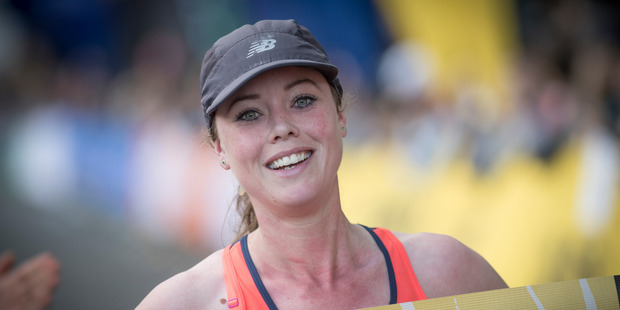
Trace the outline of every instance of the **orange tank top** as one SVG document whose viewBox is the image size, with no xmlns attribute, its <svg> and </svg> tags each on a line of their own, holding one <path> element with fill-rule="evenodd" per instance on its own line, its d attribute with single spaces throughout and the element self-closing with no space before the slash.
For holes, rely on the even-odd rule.
<svg viewBox="0 0 620 310">
<path fill-rule="evenodd" d="M 247 235 L 224 249 L 223 258 L 224 271 L 228 301 L 228 307 L 235 310 L 276 310 L 277 308 L 263 284 L 250 255 L 247 245 Z M 362 226 L 371 234 L 385 258 L 390 286 L 390 304 L 400 303 L 421 300 L 427 298 L 420 285 L 414 272 L 407 254 L 402 244 L 391 231 L 383 228 L 370 228 Z"/>
</svg>

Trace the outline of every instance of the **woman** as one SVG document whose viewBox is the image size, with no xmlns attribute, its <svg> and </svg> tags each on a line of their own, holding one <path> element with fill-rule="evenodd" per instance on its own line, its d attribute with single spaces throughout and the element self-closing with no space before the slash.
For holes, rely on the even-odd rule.
<svg viewBox="0 0 620 310">
<path fill-rule="evenodd" d="M 140 309 L 226 309 L 354 309 L 506 287 L 504 281 L 482 257 L 450 237 L 431 234 L 403 234 L 351 224 L 341 210 L 337 173 L 343 150 L 343 138 L 347 135 L 346 118 L 341 105 L 342 89 L 337 78 L 337 68 L 330 63 L 324 51 L 308 30 L 291 20 L 283 21 L 264 21 L 242 27 L 218 40 L 205 56 L 201 76 L 202 104 L 214 147 L 223 168 L 232 170 L 245 192 L 237 201 L 247 207 L 243 222 L 248 233 L 237 242 L 211 255 L 191 269 L 175 276 L 156 287 L 140 305 Z"/>
</svg>

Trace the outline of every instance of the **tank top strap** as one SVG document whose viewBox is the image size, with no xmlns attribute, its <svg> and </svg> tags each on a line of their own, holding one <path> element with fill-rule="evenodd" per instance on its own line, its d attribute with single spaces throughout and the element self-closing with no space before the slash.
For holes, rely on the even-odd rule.
<svg viewBox="0 0 620 310">
<path fill-rule="evenodd" d="M 235 310 L 278 310 L 265 288 L 249 253 L 247 245 L 247 236 L 243 236 L 240 240 L 225 248 L 223 254 L 223 262 L 225 281 L 228 299 L 228 308 Z M 369 228 L 362 225 L 372 236 L 385 257 L 390 286 L 390 304 L 414 301 L 427 298 L 420 285 L 414 272 L 404 246 L 392 232 L 383 228 Z"/>
<path fill-rule="evenodd" d="M 427 299 L 427 298 L 416 276 L 407 253 L 403 245 L 400 241 L 390 230 L 383 228 L 375 228 L 371 229 L 367 228 L 375 234 L 381 242 L 389 254 L 389 258 L 391 261 L 391 265 L 395 276 L 397 303 L 409 302 L 419 300 Z"/>
<path fill-rule="evenodd" d="M 240 239 L 240 240 L 225 248 L 223 254 L 223 260 L 224 274 L 229 308 L 235 310 L 278 310 L 271 301 L 271 307 L 266 303 L 264 294 L 267 294 L 267 300 L 272 301 L 261 282 L 259 284 L 254 281 L 257 276 L 260 282 L 260 279 L 247 249 L 247 235 Z M 263 292 L 259 291 L 259 286 L 263 288 Z"/>
</svg>

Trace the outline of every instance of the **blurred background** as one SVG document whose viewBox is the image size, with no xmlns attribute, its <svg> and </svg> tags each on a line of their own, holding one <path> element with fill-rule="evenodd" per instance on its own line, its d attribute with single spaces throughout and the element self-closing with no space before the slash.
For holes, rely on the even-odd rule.
<svg viewBox="0 0 620 310">
<path fill-rule="evenodd" d="M 229 206 L 237 187 L 233 176 L 220 168 L 205 136 L 199 97 L 199 68 L 205 51 L 221 36 L 246 23 L 264 19 L 294 19 L 311 30 L 340 69 L 347 100 L 348 131 L 340 177 L 343 206 L 350 221 L 412 233 L 426 231 L 452 235 L 483 255 L 512 287 L 587 277 L 620 274 L 620 156 L 618 146 L 620 130 L 620 5 L 617 1 L 456 0 L 428 1 L 387 0 L 375 1 L 198 0 L 150 1 L 94 0 L 3 0 L 0 9 L 0 251 L 13 250 L 21 261 L 41 251 L 51 251 L 62 263 L 61 282 L 50 309 L 90 309 L 133 308 L 156 284 L 191 266 L 232 240 L 238 217 Z"/>
</svg>

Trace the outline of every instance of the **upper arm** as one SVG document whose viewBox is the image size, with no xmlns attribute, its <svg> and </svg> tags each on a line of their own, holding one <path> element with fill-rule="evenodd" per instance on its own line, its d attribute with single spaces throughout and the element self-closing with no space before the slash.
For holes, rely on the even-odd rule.
<svg viewBox="0 0 620 310">
<path fill-rule="evenodd" d="M 190 280 L 188 275 L 184 272 L 176 275 L 156 286 L 144 299 L 137 307 L 136 309 L 180 309 L 183 307 L 188 306 L 191 302 L 187 295 L 187 292 L 184 292 L 182 288 L 190 285 L 191 280 Z"/>
<path fill-rule="evenodd" d="M 223 298 L 226 301 L 226 294 L 223 271 L 221 264 L 221 252 L 216 252 L 191 269 L 176 275 L 156 286 L 144 299 L 136 308 L 141 310 L 154 309 L 227 309 L 226 304 L 219 301 Z"/>
<path fill-rule="evenodd" d="M 508 287 L 505 282 L 487 261 L 483 257 L 454 238 L 443 235 L 424 233 L 425 234 L 410 235 L 404 238 L 404 244 L 417 277 L 427 297 L 431 298 L 476 292 L 504 288 Z"/>
</svg>

